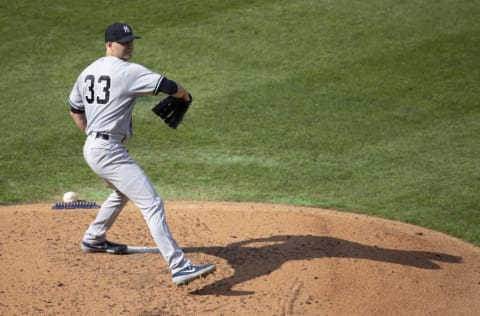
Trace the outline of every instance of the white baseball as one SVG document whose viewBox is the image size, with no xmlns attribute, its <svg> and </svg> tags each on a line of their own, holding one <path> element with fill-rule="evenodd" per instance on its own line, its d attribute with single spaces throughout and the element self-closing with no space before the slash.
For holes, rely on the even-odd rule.
<svg viewBox="0 0 480 316">
<path fill-rule="evenodd" d="M 70 202 L 74 202 L 78 200 L 78 197 L 76 193 L 74 192 L 68 192 L 63 195 L 63 201 L 68 203 Z"/>
</svg>

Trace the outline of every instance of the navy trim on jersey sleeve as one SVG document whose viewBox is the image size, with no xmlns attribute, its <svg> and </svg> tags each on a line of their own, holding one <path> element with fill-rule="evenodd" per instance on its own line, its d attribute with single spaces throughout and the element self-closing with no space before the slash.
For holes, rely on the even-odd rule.
<svg viewBox="0 0 480 316">
<path fill-rule="evenodd" d="M 72 106 L 71 105 L 70 110 L 71 112 L 77 114 L 82 114 L 86 112 L 82 109 L 79 109 L 75 108 Z"/>
<path fill-rule="evenodd" d="M 167 93 L 165 94 L 171 95 L 175 94 L 178 90 L 178 87 L 175 81 L 169 79 L 165 77 L 163 77 L 157 84 L 154 95 L 156 95 L 160 92 Z"/>
<path fill-rule="evenodd" d="M 163 82 L 164 77 L 160 77 L 160 79 L 159 79 L 153 92 L 153 95 L 157 95 L 160 91 L 159 88 L 161 84 L 162 80 Z"/>
<path fill-rule="evenodd" d="M 84 108 L 79 108 L 76 106 L 74 104 L 69 98 L 68 101 L 70 105 L 70 111 L 76 114 L 81 114 L 85 113 L 85 112 Z"/>
</svg>

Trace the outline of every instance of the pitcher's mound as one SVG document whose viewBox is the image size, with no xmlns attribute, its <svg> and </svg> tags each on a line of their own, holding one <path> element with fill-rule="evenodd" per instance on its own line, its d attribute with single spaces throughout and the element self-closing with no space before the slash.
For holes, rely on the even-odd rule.
<svg viewBox="0 0 480 316">
<path fill-rule="evenodd" d="M 0 208 L 0 315 L 311 315 L 477 315 L 480 310 L 480 249 L 460 240 L 416 226 L 354 214 L 311 208 L 266 204 L 213 202 L 180 202 L 168 201 L 166 205 L 168 221 L 174 237 L 195 264 L 215 263 L 218 269 L 215 273 L 182 287 L 174 286 L 165 262 L 156 249 L 141 213 L 134 205 L 128 204 L 107 236 L 112 241 L 126 243 L 132 247 L 130 255 L 86 254 L 80 251 L 79 244 L 86 228 L 96 214 L 96 209 L 70 210 L 52 210 L 50 204 L 5 206 Z"/>
</svg>

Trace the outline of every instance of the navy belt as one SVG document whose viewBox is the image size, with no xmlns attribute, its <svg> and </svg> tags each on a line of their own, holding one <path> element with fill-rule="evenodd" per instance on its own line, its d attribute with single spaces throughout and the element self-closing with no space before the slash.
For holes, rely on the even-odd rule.
<svg viewBox="0 0 480 316">
<path fill-rule="evenodd" d="M 95 139 L 96 138 L 101 138 L 105 140 L 109 140 L 110 139 L 110 135 L 101 133 L 96 133 Z"/>
<path fill-rule="evenodd" d="M 97 139 L 100 138 L 104 140 L 108 140 L 119 141 L 124 142 L 126 138 L 125 136 L 115 135 L 111 135 L 103 133 L 97 132 L 92 132 L 93 136 Z"/>
</svg>

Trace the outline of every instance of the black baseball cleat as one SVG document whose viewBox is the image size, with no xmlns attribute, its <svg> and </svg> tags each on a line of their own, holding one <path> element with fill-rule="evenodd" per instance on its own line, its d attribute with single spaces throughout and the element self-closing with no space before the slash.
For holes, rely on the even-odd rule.
<svg viewBox="0 0 480 316">
<path fill-rule="evenodd" d="M 191 281 L 198 278 L 203 277 L 215 271 L 216 267 L 214 264 L 208 264 L 200 266 L 190 265 L 183 269 L 177 272 L 172 275 L 173 281 L 176 285 L 181 285 L 186 284 Z"/>
<path fill-rule="evenodd" d="M 84 252 L 91 253 L 102 253 L 119 254 L 123 254 L 127 253 L 128 248 L 127 245 L 110 242 L 110 241 L 107 240 L 102 243 L 98 244 L 88 243 L 84 241 L 83 240 L 81 244 L 81 248 Z"/>
</svg>

